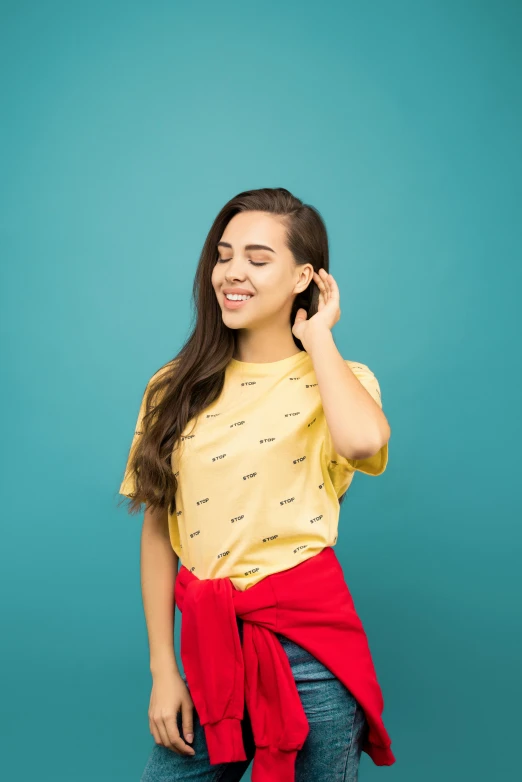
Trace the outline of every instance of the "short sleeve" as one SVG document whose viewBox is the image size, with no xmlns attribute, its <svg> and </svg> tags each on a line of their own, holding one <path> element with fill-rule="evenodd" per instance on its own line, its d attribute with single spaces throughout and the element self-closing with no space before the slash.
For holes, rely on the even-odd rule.
<svg viewBox="0 0 522 782">
<path fill-rule="evenodd" d="M 149 380 L 143 393 L 131 443 L 124 472 L 124 476 L 119 489 L 119 493 L 130 498 L 135 492 L 135 477 L 134 473 L 131 469 L 131 461 L 139 438 L 142 434 L 143 421 L 146 410 L 146 400 L 149 389 L 152 383 L 159 375 L 163 374 L 170 365 L 170 363 L 156 372 Z"/>
<path fill-rule="evenodd" d="M 328 441 L 330 465 L 335 468 L 343 471 L 352 472 L 359 471 L 372 476 L 377 476 L 381 474 L 385 471 L 388 461 L 388 443 L 385 443 L 378 452 L 368 457 L 361 459 L 348 459 L 336 453 L 330 435 Z M 380 386 L 378 381 L 375 375 L 369 367 L 362 363 L 346 360 L 346 362 L 357 378 L 382 409 L 382 402 Z"/>
<path fill-rule="evenodd" d="M 135 485 L 134 474 L 130 468 L 131 459 L 134 453 L 139 437 L 142 433 L 141 429 L 143 418 L 145 411 L 145 401 L 148 388 L 148 384 L 143 394 L 131 444 L 124 473 L 124 476 L 119 489 L 119 493 L 130 498 L 135 492 Z"/>
</svg>

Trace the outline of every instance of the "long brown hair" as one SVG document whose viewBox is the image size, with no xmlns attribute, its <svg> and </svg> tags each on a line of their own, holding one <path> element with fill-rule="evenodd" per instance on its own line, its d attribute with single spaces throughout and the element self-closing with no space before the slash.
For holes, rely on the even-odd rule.
<svg viewBox="0 0 522 782">
<path fill-rule="evenodd" d="M 225 369 L 235 350 L 235 333 L 223 323 L 221 311 L 211 280 L 212 272 L 219 256 L 217 246 L 229 221 L 239 212 L 260 211 L 278 216 L 286 227 L 286 242 L 297 264 L 311 263 L 317 273 L 321 267 L 329 272 L 329 253 L 327 231 L 319 211 L 314 207 L 304 203 L 284 188 L 262 188 L 241 192 L 225 204 L 214 220 L 203 246 L 193 285 L 193 299 L 196 315 L 193 331 L 179 353 L 152 376 L 144 399 L 145 409 L 140 434 L 129 458 L 129 468 L 133 474 L 136 489 L 128 508 L 130 513 L 139 512 L 142 502 L 154 508 L 168 508 L 171 515 L 175 512 L 176 476 L 172 471 L 171 456 L 187 424 L 219 396 L 224 385 Z M 294 323 L 296 311 L 302 306 L 311 318 L 317 311 L 319 290 L 312 280 L 308 287 L 294 298 L 290 326 Z M 304 349 L 300 340 L 293 336 L 294 342 L 300 350 Z"/>
</svg>

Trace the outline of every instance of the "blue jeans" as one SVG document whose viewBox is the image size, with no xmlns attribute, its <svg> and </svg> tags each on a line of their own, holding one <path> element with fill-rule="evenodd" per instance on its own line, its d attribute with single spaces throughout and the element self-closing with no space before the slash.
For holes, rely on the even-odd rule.
<svg viewBox="0 0 522 782">
<path fill-rule="evenodd" d="M 303 746 L 297 753 L 295 782 L 357 782 L 360 757 L 368 726 L 363 709 L 343 684 L 321 663 L 307 651 L 285 637 L 277 635 L 288 657 L 307 719 L 310 730 Z M 254 756 L 255 748 L 249 716 L 246 705 L 242 725 L 243 738 L 247 760 L 214 765 L 210 765 L 203 728 L 200 723 L 195 706 L 193 710 L 194 739 L 191 744 L 196 754 L 192 756 L 181 755 L 155 742 L 149 757 L 140 782 L 220 782 L 235 782 L 241 780 Z M 177 726 L 182 736 L 181 713 L 178 712 Z M 243 620 L 238 617 L 238 625 L 241 637 Z"/>
</svg>

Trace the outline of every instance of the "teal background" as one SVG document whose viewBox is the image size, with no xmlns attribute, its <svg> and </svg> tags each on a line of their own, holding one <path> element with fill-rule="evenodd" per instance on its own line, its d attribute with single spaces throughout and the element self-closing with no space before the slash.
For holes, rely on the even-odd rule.
<svg viewBox="0 0 522 782">
<path fill-rule="evenodd" d="M 358 475 L 343 506 L 337 552 L 366 630 L 385 701 L 384 718 L 398 762 L 382 769 L 363 754 L 360 779 L 418 782 L 519 779 L 521 677 L 520 348 L 521 102 L 521 3 L 450 0 L 353 3 L 91 2 L 2 2 L 0 68 L 2 87 L 1 309 L 3 357 L 3 523 L 0 570 L 2 600 L 0 774 L 7 781 L 128 782 L 139 779 L 152 742 L 147 715 L 151 681 L 139 575 L 140 517 L 128 516 L 117 495 L 143 389 L 151 374 L 177 352 L 189 334 L 191 285 L 204 238 L 222 204 L 242 189 L 282 185 L 321 210 L 330 233 L 332 273 L 340 286 L 342 315 L 333 332 L 342 356 L 368 364 L 380 381 L 385 411 L 392 429 L 388 470 L 379 479 Z M 180 612 L 176 613 L 176 643 L 179 652 Z"/>
</svg>

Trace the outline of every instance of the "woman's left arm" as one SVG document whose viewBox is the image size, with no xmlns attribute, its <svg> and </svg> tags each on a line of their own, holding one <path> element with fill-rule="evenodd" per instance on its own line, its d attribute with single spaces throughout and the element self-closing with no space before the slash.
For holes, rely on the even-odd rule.
<svg viewBox="0 0 522 782">
<path fill-rule="evenodd" d="M 308 321 L 306 311 L 301 308 L 296 314 L 296 319 L 292 330 L 310 356 L 314 367 L 326 420 L 336 452 L 348 459 L 364 459 L 377 453 L 390 438 L 391 430 L 388 421 L 381 408 L 348 366 L 336 347 L 331 330 L 340 317 L 339 291 L 333 276 L 321 268 L 321 274 L 314 273 L 314 280 L 320 289 L 318 312 Z"/>
<path fill-rule="evenodd" d="M 324 413 L 336 452 L 348 459 L 364 459 L 377 453 L 390 438 L 391 430 L 386 417 L 379 405 L 365 388 L 349 367 L 335 345 L 332 332 L 325 328 L 314 332 L 303 345 L 311 357 L 320 392 Z"/>
</svg>

